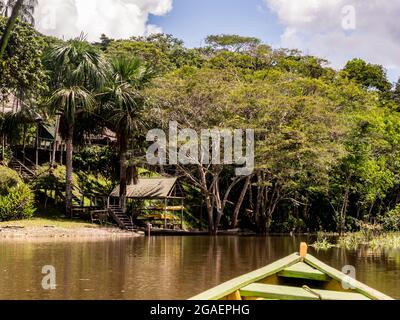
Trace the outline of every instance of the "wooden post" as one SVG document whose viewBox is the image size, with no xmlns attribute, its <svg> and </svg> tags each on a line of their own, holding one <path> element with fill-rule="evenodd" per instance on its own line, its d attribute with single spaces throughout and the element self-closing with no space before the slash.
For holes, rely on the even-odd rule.
<svg viewBox="0 0 400 320">
<path fill-rule="evenodd" d="M 39 129 L 40 124 L 38 123 L 37 122 L 36 129 L 36 135 L 35 152 L 35 159 L 36 157 L 35 162 L 36 166 L 38 166 L 39 162 Z"/>
<path fill-rule="evenodd" d="M 62 142 L 60 144 L 60 165 L 63 165 L 63 152 L 64 146 Z"/>
<path fill-rule="evenodd" d="M 151 236 L 151 232 L 152 226 L 150 223 L 147 223 L 147 236 L 150 237 Z"/>
<path fill-rule="evenodd" d="M 167 214 L 166 209 L 167 203 L 167 199 L 165 199 L 164 202 L 164 229 L 167 229 L 167 219 L 166 212 Z"/>
<path fill-rule="evenodd" d="M 184 218 L 184 201 L 182 198 L 181 203 L 181 207 L 182 205 L 181 212 L 181 230 L 183 230 Z"/>
<path fill-rule="evenodd" d="M 300 257 L 302 261 L 303 261 L 307 254 L 308 248 L 307 244 L 304 242 L 303 241 L 300 245 Z"/>
</svg>

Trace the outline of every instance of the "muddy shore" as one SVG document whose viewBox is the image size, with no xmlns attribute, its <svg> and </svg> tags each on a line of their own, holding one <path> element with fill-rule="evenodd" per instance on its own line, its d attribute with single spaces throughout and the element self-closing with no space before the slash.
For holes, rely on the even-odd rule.
<svg viewBox="0 0 400 320">
<path fill-rule="evenodd" d="M 142 236 L 145 234 L 138 232 L 139 233 L 125 231 L 118 228 L 109 228 L 111 227 L 103 228 L 100 227 L 96 228 L 83 227 L 77 228 L 65 228 L 52 226 L 40 227 L 27 227 L 3 226 L 0 229 L 0 241 L 11 240 L 22 240 L 39 239 L 43 240 L 48 239 L 52 241 L 58 239 L 63 240 L 67 239 L 74 240 L 98 240 L 120 238 L 133 238 Z"/>
</svg>

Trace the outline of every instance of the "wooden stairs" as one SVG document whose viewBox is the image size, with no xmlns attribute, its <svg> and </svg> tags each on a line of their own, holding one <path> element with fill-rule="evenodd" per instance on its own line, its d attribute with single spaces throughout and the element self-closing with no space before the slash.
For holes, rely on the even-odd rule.
<svg viewBox="0 0 400 320">
<path fill-rule="evenodd" d="M 17 159 L 13 157 L 12 157 L 8 165 L 10 168 L 19 173 L 19 174 L 23 180 L 27 182 L 31 180 L 31 179 L 35 177 L 35 168 L 29 165 L 23 163 Z"/>
<path fill-rule="evenodd" d="M 108 209 L 109 215 L 117 223 L 120 228 L 129 231 L 133 231 L 137 230 L 137 228 L 133 223 L 131 218 L 123 212 L 122 208 L 118 205 L 110 205 Z"/>
</svg>

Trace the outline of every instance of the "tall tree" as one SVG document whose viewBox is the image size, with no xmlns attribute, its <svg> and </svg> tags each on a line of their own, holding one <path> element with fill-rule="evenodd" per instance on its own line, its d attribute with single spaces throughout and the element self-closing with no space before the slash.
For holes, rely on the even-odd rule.
<svg viewBox="0 0 400 320">
<path fill-rule="evenodd" d="M 206 44 L 217 50 L 227 50 L 236 52 L 247 51 L 253 49 L 258 46 L 262 42 L 258 39 L 253 37 L 245 37 L 237 35 L 223 34 L 221 35 L 211 35 L 206 38 Z"/>
<path fill-rule="evenodd" d="M 354 80 L 361 85 L 366 89 L 373 89 L 378 90 L 384 93 L 388 92 L 392 87 L 391 83 L 387 80 L 387 73 L 383 66 L 374 64 L 368 63 L 361 59 L 353 59 L 347 63 L 343 71 L 347 74 L 349 78 Z"/>
<path fill-rule="evenodd" d="M 0 60 L 2 59 L 9 41 L 11 36 L 11 34 L 15 26 L 18 17 L 22 8 L 23 4 L 25 0 L 17 0 L 14 6 L 13 7 L 12 12 L 8 20 L 5 30 L 0 39 Z"/>
<path fill-rule="evenodd" d="M 100 98 L 102 107 L 101 111 L 108 127 L 117 133 L 120 162 L 120 203 L 122 208 L 125 208 L 127 187 L 127 154 L 129 142 L 141 126 L 141 114 L 145 105 L 145 100 L 141 92 L 144 87 L 149 84 L 154 76 L 154 72 L 150 69 L 146 67 L 137 59 L 121 56 L 111 60 L 111 67 L 106 84 L 102 91 Z M 133 176 L 138 176 L 134 172 Z"/>
<path fill-rule="evenodd" d="M 24 2 L 19 13 L 21 20 L 30 24 L 33 25 L 35 24 L 34 14 L 35 8 L 38 4 L 38 0 L 24 0 Z M 1 0 L 0 3 L 0 15 L 4 16 L 5 17 L 10 17 L 12 11 L 18 0 Z"/>
<path fill-rule="evenodd" d="M 87 111 L 93 108 L 94 104 L 94 92 L 103 86 L 108 66 L 100 51 L 88 43 L 83 36 L 55 46 L 49 53 L 48 59 L 52 61 L 52 73 L 55 91 L 50 99 L 51 103 L 55 110 L 61 113 L 61 132 L 65 139 L 66 143 L 66 213 L 70 215 L 72 208 L 72 203 L 73 145 L 75 122 L 77 114 Z"/>
<path fill-rule="evenodd" d="M 19 98 L 26 100 L 35 100 L 46 91 L 48 78 L 42 62 L 43 50 L 46 45 L 43 37 L 39 35 L 33 28 L 22 22 L 18 21 L 15 26 L 2 59 L 0 66 L 0 86 L 3 96 L 0 96 L 0 99 L 7 98 L 8 93 L 11 92 Z M 0 17 L 0 36 L 6 28 L 7 19 Z"/>
</svg>

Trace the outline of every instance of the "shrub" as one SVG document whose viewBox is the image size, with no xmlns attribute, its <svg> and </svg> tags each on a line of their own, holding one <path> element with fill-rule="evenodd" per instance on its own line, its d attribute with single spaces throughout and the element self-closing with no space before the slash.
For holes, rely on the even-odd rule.
<svg viewBox="0 0 400 320">
<path fill-rule="evenodd" d="M 35 211 L 33 194 L 29 187 L 25 184 L 15 171 L 12 170 L 3 166 L 0 166 L 0 221 L 5 221 L 22 219 L 32 217 Z"/>
<path fill-rule="evenodd" d="M 83 192 L 86 194 L 99 197 L 107 197 L 112 191 L 114 187 L 114 183 L 100 174 L 93 174 L 82 172 L 78 172 L 77 175 L 79 178 L 79 185 Z"/>
<path fill-rule="evenodd" d="M 62 192 L 65 190 L 66 184 L 66 166 L 57 166 L 54 170 L 50 170 L 49 165 L 43 165 L 45 166 L 38 167 L 36 171 L 37 175 L 32 184 L 36 190 L 54 190 Z M 78 176 L 74 173 L 72 177 L 72 184 L 78 187 Z"/>
<path fill-rule="evenodd" d="M 49 165 L 43 165 L 45 166 L 38 167 L 36 171 L 37 175 L 35 179 L 31 183 L 35 191 L 39 195 L 44 193 L 42 192 L 46 192 L 46 197 L 54 198 L 54 202 L 58 203 L 59 200 L 64 201 L 65 197 L 66 179 L 66 167 L 60 165 L 52 170 L 50 169 Z M 79 190 L 76 188 L 79 188 L 79 180 L 77 174 L 74 173 L 72 177 L 72 183 L 74 187 L 72 191 L 75 197 L 80 198 L 81 196 Z"/>
<path fill-rule="evenodd" d="M 316 242 L 312 245 L 317 251 L 320 250 L 327 250 L 335 246 L 328 240 L 328 239 L 326 235 L 322 232 L 318 232 L 317 234 L 317 238 Z"/>
<path fill-rule="evenodd" d="M 382 225 L 378 224 L 374 223 L 376 224 L 365 223 L 360 221 L 359 224 L 361 234 L 365 242 L 369 242 L 370 241 L 376 237 L 380 236 L 382 233 L 383 229 Z"/>
<path fill-rule="evenodd" d="M 387 212 L 384 216 L 380 218 L 380 223 L 382 224 L 385 231 L 392 232 L 390 231 L 399 232 L 400 230 L 400 205 L 397 205 L 394 209 Z"/>
<path fill-rule="evenodd" d="M 74 155 L 74 165 L 76 169 L 87 172 L 91 172 L 96 174 L 99 173 L 107 177 L 112 177 L 116 175 L 116 170 L 119 166 L 114 165 L 119 163 L 118 155 L 114 152 L 111 147 L 105 146 L 89 146 L 82 149 Z"/>
</svg>

